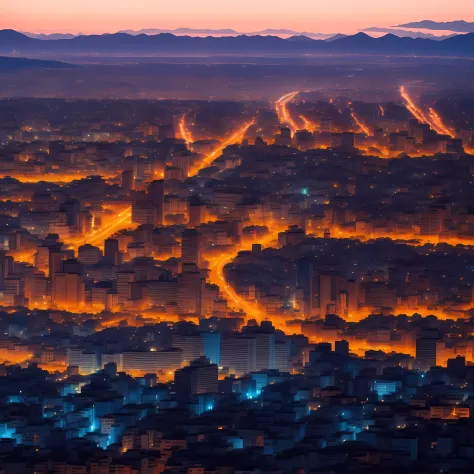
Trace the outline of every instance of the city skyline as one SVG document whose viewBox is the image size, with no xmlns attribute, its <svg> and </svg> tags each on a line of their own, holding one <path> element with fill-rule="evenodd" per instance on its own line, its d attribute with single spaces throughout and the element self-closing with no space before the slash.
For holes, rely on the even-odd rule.
<svg viewBox="0 0 474 474">
<path fill-rule="evenodd" d="M 137 0 L 139 2 L 103 0 L 99 4 L 90 0 L 62 2 L 58 0 L 45 0 L 40 3 L 29 0 L 20 0 L 4 5 L 4 14 L 0 22 L 0 28 L 6 28 L 37 33 L 45 32 L 98 34 L 130 29 L 137 30 L 151 28 L 173 29 L 178 28 L 204 28 L 209 29 L 230 28 L 242 32 L 281 28 L 322 33 L 343 33 L 350 34 L 371 26 L 383 27 L 387 28 L 407 22 L 428 19 L 435 21 L 449 21 L 459 19 L 474 21 L 474 8 L 466 8 L 466 2 L 462 0 L 454 0 L 447 5 L 438 4 L 434 6 L 427 0 L 422 0 L 415 3 L 404 0 L 387 4 L 370 0 L 329 2 L 323 5 L 303 0 L 296 0 L 289 10 L 287 4 L 281 1 L 273 2 L 266 0 L 255 2 L 244 0 L 239 4 L 239 11 L 233 11 L 226 5 L 216 0 L 204 0 L 198 5 L 193 2 L 158 4 L 149 0 Z"/>
</svg>

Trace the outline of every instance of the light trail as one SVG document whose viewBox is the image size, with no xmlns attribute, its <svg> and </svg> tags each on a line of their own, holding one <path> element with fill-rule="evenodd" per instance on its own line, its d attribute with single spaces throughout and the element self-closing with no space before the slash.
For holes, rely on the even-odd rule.
<svg viewBox="0 0 474 474">
<path fill-rule="evenodd" d="M 417 106 L 413 100 L 409 95 L 403 85 L 400 88 L 400 93 L 402 97 L 405 101 L 407 110 L 420 122 L 428 125 L 437 133 L 441 135 L 448 135 L 453 137 L 452 132 L 450 132 L 448 128 L 444 126 L 441 119 L 437 113 L 431 108 L 429 116 L 425 115 L 421 108 Z"/>
<path fill-rule="evenodd" d="M 131 224 L 131 218 L 132 212 L 131 207 L 129 207 L 114 217 L 114 220 L 107 225 L 97 230 L 92 232 L 87 236 L 81 239 L 65 242 L 76 250 L 82 245 L 87 244 L 101 246 L 104 240 L 110 236 L 123 229 L 128 228 Z"/>
<path fill-rule="evenodd" d="M 404 86 L 400 86 L 400 96 L 404 99 L 406 103 L 406 107 L 414 117 L 418 119 L 421 123 L 430 124 L 427 118 L 423 112 L 414 102 L 408 94 Z"/>
<path fill-rule="evenodd" d="M 232 251 L 223 254 L 215 259 L 211 259 L 209 280 L 219 286 L 220 290 L 229 301 L 233 303 L 235 308 L 244 311 L 248 319 L 255 319 L 259 322 L 265 319 L 269 319 L 275 327 L 284 331 L 287 329 L 284 317 L 276 314 L 267 314 L 256 301 L 252 302 L 241 297 L 225 279 L 224 267 L 235 259 L 240 251 L 250 250 L 251 244 L 239 246 Z M 358 236 L 353 233 L 341 230 L 335 227 L 331 231 L 331 238 L 340 239 L 355 239 L 365 242 L 376 239 L 386 238 L 392 240 L 403 240 L 407 245 L 418 246 L 430 244 L 446 243 L 450 245 L 474 245 L 474 239 L 441 239 L 433 237 L 426 237 L 413 234 L 375 234 Z M 425 317 L 435 312 L 440 320 L 451 317 L 441 308 L 434 310 L 420 306 L 414 309 L 398 306 L 393 310 L 400 314 L 420 313 Z M 268 247 L 278 238 L 278 233 L 284 231 L 287 226 L 269 226 L 269 233 L 259 241 L 255 242 L 261 244 L 263 248 Z M 368 308 L 349 315 L 348 321 L 355 322 L 364 319 L 374 312 Z M 373 347 L 372 343 L 363 342 L 360 348 L 362 352 Z M 308 235 L 317 236 L 317 232 Z M 406 348 L 410 354 L 412 352 Z"/>
<path fill-rule="evenodd" d="M 246 123 L 236 132 L 230 137 L 224 141 L 214 150 L 210 153 L 204 156 L 204 158 L 196 165 L 191 169 L 188 176 L 190 177 L 196 175 L 200 170 L 209 166 L 222 152 L 226 147 L 239 142 L 243 139 L 247 131 L 255 122 L 254 120 Z"/>
<path fill-rule="evenodd" d="M 442 120 L 438 113 L 432 108 L 430 108 L 429 111 L 429 115 L 433 124 L 435 124 L 438 129 L 442 131 L 444 135 L 447 135 L 451 137 L 451 138 L 455 138 L 456 135 L 454 131 L 450 129 L 446 126 L 445 125 Z"/>
<path fill-rule="evenodd" d="M 219 286 L 220 290 L 225 294 L 226 298 L 233 302 L 236 308 L 243 310 L 249 318 L 253 318 L 260 322 L 263 318 L 262 311 L 257 302 L 251 302 L 246 300 L 239 295 L 225 279 L 224 269 L 227 264 L 232 262 L 237 256 L 240 251 L 249 250 L 251 249 L 252 244 L 256 243 L 262 245 L 262 247 L 268 247 L 273 242 L 278 239 L 278 233 L 288 227 L 280 227 L 269 228 L 269 233 L 260 240 L 248 245 L 243 245 L 234 249 L 233 251 L 226 253 L 216 258 L 210 265 L 210 282 Z"/>
<path fill-rule="evenodd" d="M 292 119 L 291 115 L 288 110 L 287 104 L 296 97 L 299 93 L 299 91 L 295 91 L 284 95 L 278 99 L 275 105 L 278 118 L 281 124 L 288 124 L 289 127 L 293 135 L 298 129 L 298 126 L 294 120 Z"/>
<path fill-rule="evenodd" d="M 384 117 L 385 115 L 385 110 L 383 106 L 381 105 L 379 105 L 379 111 L 381 116 Z"/>
<path fill-rule="evenodd" d="M 299 118 L 303 121 L 305 129 L 310 131 L 313 132 L 318 128 L 316 124 L 311 121 L 306 117 L 304 115 L 300 115 Z"/>
<path fill-rule="evenodd" d="M 351 111 L 351 116 L 361 131 L 367 135 L 367 136 L 371 136 L 370 130 L 356 115 L 354 111 Z"/>
<path fill-rule="evenodd" d="M 190 144 L 194 142 L 191 132 L 187 129 L 185 117 L 185 115 L 183 115 L 179 122 L 179 129 L 181 137 L 185 140 L 187 146 L 189 147 Z"/>
</svg>

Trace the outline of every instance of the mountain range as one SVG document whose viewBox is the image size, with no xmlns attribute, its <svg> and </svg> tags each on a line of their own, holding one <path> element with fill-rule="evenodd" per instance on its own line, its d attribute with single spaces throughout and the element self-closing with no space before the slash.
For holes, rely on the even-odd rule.
<svg viewBox="0 0 474 474">
<path fill-rule="evenodd" d="M 234 36 L 245 35 L 249 36 L 264 35 L 268 35 L 284 37 L 297 36 L 306 36 L 313 39 L 327 39 L 335 36 L 335 34 L 303 32 L 287 29 L 267 29 L 249 32 L 242 32 L 232 29 L 209 29 L 187 28 L 166 29 L 148 28 L 149 29 L 131 30 L 133 29 L 119 31 L 118 33 L 124 33 L 135 36 L 143 34 L 146 35 L 156 35 L 164 33 L 169 33 L 174 35 L 203 36 Z M 45 40 L 68 39 L 85 35 L 82 33 L 75 34 L 69 33 L 41 33 L 21 32 L 28 37 Z"/>
<path fill-rule="evenodd" d="M 430 20 L 421 20 L 423 21 L 412 22 L 404 24 L 398 25 L 398 27 L 405 28 L 416 28 L 428 30 L 432 30 L 441 31 L 441 30 L 457 32 L 462 33 L 467 33 L 474 32 L 474 22 L 467 22 L 463 20 L 459 20 L 446 22 L 438 22 Z M 467 0 L 468 3 L 471 0 Z"/>
<path fill-rule="evenodd" d="M 32 69 L 41 68 L 52 69 L 73 68 L 77 68 L 81 66 L 68 64 L 60 61 L 42 60 L 0 56 L 0 71 L 11 71 L 25 69 Z"/>
<path fill-rule="evenodd" d="M 431 33 L 422 32 L 405 30 L 397 28 L 386 28 L 374 27 L 370 27 L 365 29 L 362 31 L 371 33 L 392 34 L 399 37 L 404 37 L 417 38 L 430 39 L 440 41 L 457 35 L 456 34 L 444 35 L 439 36 Z"/>
<path fill-rule="evenodd" d="M 13 30 L 0 30 L 0 54 L 23 56 L 69 54 L 149 54 L 153 55 L 184 54 L 293 54 L 324 53 L 428 55 L 474 56 L 474 33 L 458 35 L 439 41 L 430 39 L 401 37 L 389 34 L 376 39 L 362 32 L 351 36 L 339 36 L 326 40 L 319 40 L 300 35 L 283 38 L 271 35 L 212 36 L 201 37 L 197 36 L 181 36 L 165 33 L 154 35 L 120 33 L 97 35 L 83 35 L 72 38 L 45 41 L 37 38 L 32 38 Z"/>
</svg>

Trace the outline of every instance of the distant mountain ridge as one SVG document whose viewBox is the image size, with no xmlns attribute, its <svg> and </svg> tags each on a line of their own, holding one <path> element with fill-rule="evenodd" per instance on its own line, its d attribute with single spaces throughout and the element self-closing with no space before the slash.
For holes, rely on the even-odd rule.
<svg viewBox="0 0 474 474">
<path fill-rule="evenodd" d="M 306 36 L 313 39 L 324 39 L 333 37 L 336 33 L 323 33 L 303 32 L 287 29 L 267 29 L 249 32 L 243 32 L 232 29 L 210 29 L 188 28 L 165 29 L 153 28 L 134 30 L 133 29 L 121 30 L 117 33 L 123 33 L 135 36 L 143 34 L 149 36 L 165 33 L 169 33 L 174 35 L 205 36 L 235 36 L 244 35 L 251 36 L 264 35 L 285 37 L 296 36 Z M 83 33 L 74 34 L 68 33 L 41 33 L 21 32 L 31 38 L 46 40 L 63 39 L 70 39 L 79 36 L 84 36 Z"/>
<path fill-rule="evenodd" d="M 438 41 L 446 39 L 456 35 L 455 34 L 438 36 L 434 34 L 430 33 L 412 31 L 395 28 L 388 28 L 371 27 L 363 29 L 364 32 L 375 33 L 393 34 L 398 37 L 406 37 L 415 38 L 430 39 Z"/>
<path fill-rule="evenodd" d="M 82 33 L 75 35 L 77 34 L 65 33 L 50 33 L 48 34 L 44 33 L 40 33 L 20 32 L 23 34 L 31 38 L 39 39 L 44 40 L 68 39 L 71 39 L 77 36 L 83 35 L 82 34 Z"/>
<path fill-rule="evenodd" d="M 318 40 L 299 35 L 286 38 L 268 35 L 249 36 L 245 35 L 213 37 L 179 36 L 168 33 L 153 35 L 119 33 L 99 35 L 83 35 L 68 39 L 59 39 L 46 41 L 29 37 L 13 30 L 0 30 L 0 54 L 30 55 L 39 54 L 81 54 L 95 53 L 108 54 L 112 53 L 169 54 L 254 54 L 344 53 L 359 54 L 443 55 L 474 56 L 474 33 L 458 35 L 440 41 L 429 39 L 401 37 L 390 34 L 377 38 L 361 33 L 350 36 L 342 36 L 337 35 L 330 40 Z"/>
<path fill-rule="evenodd" d="M 219 36 L 239 36 L 243 35 L 250 36 L 277 36 L 281 37 L 304 36 L 314 39 L 325 39 L 334 36 L 334 34 L 306 32 L 302 32 L 289 29 L 267 29 L 248 32 L 243 32 L 230 29 L 204 29 L 182 28 L 175 29 L 152 29 L 130 30 L 122 30 L 118 33 L 125 33 L 133 35 L 145 34 L 148 35 L 155 35 L 163 33 L 170 33 L 176 35 L 187 35 L 196 36 L 200 35 Z"/>
<path fill-rule="evenodd" d="M 32 59 L 9 57 L 0 56 L 0 71 L 9 71 L 21 69 L 48 68 L 46 69 L 67 68 L 76 68 L 81 66 L 68 64 L 63 62 L 58 61 L 44 60 Z"/>
<path fill-rule="evenodd" d="M 421 20 L 423 21 L 411 22 L 405 24 L 397 25 L 397 27 L 408 28 L 415 28 L 440 31 L 442 30 L 467 33 L 474 32 L 474 22 L 467 22 L 463 20 L 459 20 L 446 22 L 438 22 L 430 20 Z M 471 0 L 467 0 L 468 3 Z"/>
</svg>

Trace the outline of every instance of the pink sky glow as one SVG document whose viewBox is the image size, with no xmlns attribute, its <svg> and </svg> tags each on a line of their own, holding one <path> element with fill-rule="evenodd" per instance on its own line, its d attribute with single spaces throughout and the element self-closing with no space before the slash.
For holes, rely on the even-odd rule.
<svg viewBox="0 0 474 474">
<path fill-rule="evenodd" d="M 199 28 L 231 28 L 245 32 L 268 28 L 285 28 L 301 31 L 328 33 L 354 33 L 369 26 L 388 27 L 406 22 L 427 19 L 442 21 L 461 19 L 474 22 L 474 2 L 470 0 L 277 0 L 132 0 L 8 0 L 2 3 L 2 13 L 0 17 L 0 28 L 10 28 L 21 31 L 40 32 L 104 33 L 128 29 L 156 28 L 171 29 L 180 27 Z"/>
</svg>

